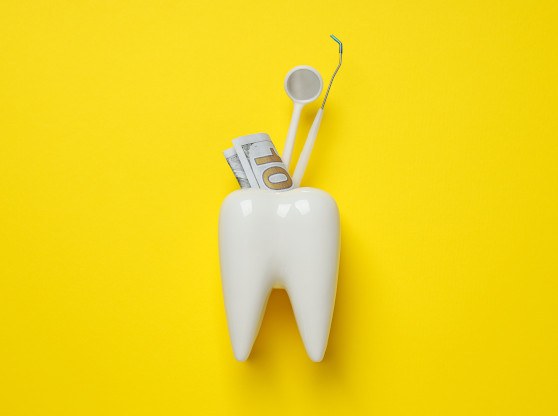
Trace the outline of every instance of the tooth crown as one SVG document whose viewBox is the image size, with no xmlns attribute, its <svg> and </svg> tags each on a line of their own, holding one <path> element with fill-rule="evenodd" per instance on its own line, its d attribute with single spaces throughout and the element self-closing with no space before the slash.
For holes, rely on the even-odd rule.
<svg viewBox="0 0 558 416">
<path fill-rule="evenodd" d="M 248 189 L 236 191 L 227 196 L 221 207 L 219 226 L 219 244 L 222 280 L 228 324 L 235 357 L 242 362 L 248 358 L 259 328 L 270 292 L 273 287 L 285 288 L 289 294 L 301 336 L 308 354 L 313 361 L 321 361 L 326 349 L 336 291 L 339 255 L 339 215 L 337 205 L 331 196 L 325 192 L 314 188 L 298 188 L 287 192 L 275 192 L 257 189 Z"/>
</svg>

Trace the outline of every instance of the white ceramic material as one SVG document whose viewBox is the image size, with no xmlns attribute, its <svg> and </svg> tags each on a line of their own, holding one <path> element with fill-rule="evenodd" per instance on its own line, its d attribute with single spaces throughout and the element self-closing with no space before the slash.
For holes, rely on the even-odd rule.
<svg viewBox="0 0 558 416">
<path fill-rule="evenodd" d="M 333 198 L 325 192 L 315 188 L 299 188 L 284 192 L 276 192 L 258 189 L 238 190 L 228 195 L 222 204 L 219 223 L 219 245 L 222 281 L 229 330 L 235 357 L 241 362 L 247 359 L 258 332 L 270 292 L 272 288 L 284 288 L 288 293 L 302 339 L 309 357 L 316 362 L 321 361 L 326 349 L 336 292 L 340 245 L 340 229 L 338 208 Z"/>
<path fill-rule="evenodd" d="M 287 94 L 294 103 L 293 111 L 285 145 L 282 156 L 283 163 L 289 168 L 298 126 L 302 109 L 305 105 L 317 99 L 321 93 L 323 85 L 322 77 L 317 70 L 309 66 L 302 65 L 294 68 L 287 73 L 284 83 L 284 87 Z"/>
</svg>

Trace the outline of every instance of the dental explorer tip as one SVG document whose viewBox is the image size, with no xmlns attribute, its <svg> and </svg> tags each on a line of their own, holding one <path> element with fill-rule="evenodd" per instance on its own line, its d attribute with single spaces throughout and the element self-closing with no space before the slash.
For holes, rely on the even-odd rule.
<svg viewBox="0 0 558 416">
<path fill-rule="evenodd" d="M 335 35 L 331 34 L 330 36 L 333 40 L 339 44 L 339 63 L 334 72 L 331 78 L 322 103 L 321 108 L 323 110 L 325 106 L 331 87 L 334 79 L 341 66 L 342 62 L 343 48 L 342 43 Z"/>
<path fill-rule="evenodd" d="M 331 34 L 330 37 L 339 44 L 339 51 L 341 54 L 343 50 L 343 46 L 342 43 L 335 35 Z"/>
</svg>

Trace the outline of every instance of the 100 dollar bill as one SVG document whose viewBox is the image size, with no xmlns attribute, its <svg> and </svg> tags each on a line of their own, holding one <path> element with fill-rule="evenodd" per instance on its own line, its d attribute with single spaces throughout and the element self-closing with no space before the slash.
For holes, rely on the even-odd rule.
<svg viewBox="0 0 558 416">
<path fill-rule="evenodd" d="M 295 187 L 286 167 L 282 161 L 268 135 L 264 133 L 254 134 L 240 137 L 233 140 L 233 145 L 248 181 L 251 187 L 277 191 L 289 190 Z"/>
<path fill-rule="evenodd" d="M 224 151 L 224 155 L 239 184 L 241 188 L 250 188 L 251 186 L 246 174 L 239 159 L 238 155 L 234 147 Z"/>
</svg>

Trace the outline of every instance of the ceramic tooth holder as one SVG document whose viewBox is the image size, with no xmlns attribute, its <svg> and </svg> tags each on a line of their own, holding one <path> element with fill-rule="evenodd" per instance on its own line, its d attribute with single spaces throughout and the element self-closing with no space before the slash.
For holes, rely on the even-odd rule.
<svg viewBox="0 0 558 416">
<path fill-rule="evenodd" d="M 308 355 L 312 361 L 320 362 L 323 358 L 328 339 L 336 292 L 340 246 L 340 231 L 339 214 L 336 202 L 327 192 L 313 188 L 297 188 L 283 192 L 258 189 L 244 189 L 233 192 L 227 196 L 221 207 L 219 223 L 219 245 L 221 272 L 228 325 L 234 353 L 237 360 L 244 361 L 248 358 L 259 329 L 270 293 L 273 288 L 284 288 L 288 293 L 299 330 Z"/>
</svg>

